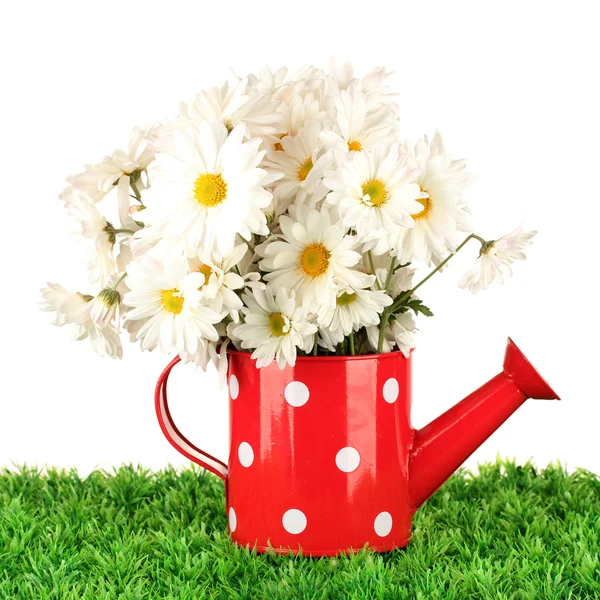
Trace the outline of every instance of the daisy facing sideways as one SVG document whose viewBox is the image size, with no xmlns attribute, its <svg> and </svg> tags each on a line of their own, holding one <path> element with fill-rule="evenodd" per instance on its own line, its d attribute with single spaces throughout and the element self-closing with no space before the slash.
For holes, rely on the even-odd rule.
<svg viewBox="0 0 600 600">
<path fill-rule="evenodd" d="M 81 190 L 74 188 L 69 188 L 69 193 L 64 196 L 66 209 L 69 214 L 76 222 L 84 243 L 84 249 L 89 258 L 88 265 L 90 272 L 90 282 L 104 285 L 111 274 L 115 273 L 117 268 L 114 247 L 117 240 L 117 235 L 122 231 L 116 228 L 102 215 L 90 196 Z"/>
<path fill-rule="evenodd" d="M 205 250 L 226 259 L 233 251 L 236 234 L 249 241 L 253 233 L 265 235 L 269 232 L 263 211 L 271 202 L 271 194 L 262 187 L 272 181 L 264 170 L 259 168 L 264 152 L 259 150 L 261 140 L 257 138 L 244 142 L 245 126 L 239 125 L 229 132 L 224 124 L 213 121 L 202 121 L 197 128 L 190 126 L 185 132 L 173 130 L 173 148 L 168 152 L 158 153 L 150 171 L 152 186 L 143 193 L 143 203 L 147 208 L 137 213 L 137 218 L 147 226 L 146 237 L 155 227 L 164 244 L 177 246 L 191 257 Z"/>
<path fill-rule="evenodd" d="M 359 241 L 363 243 L 363 252 L 372 248 L 375 254 L 381 254 L 390 250 L 390 238 L 395 235 L 399 227 L 411 227 L 415 224 L 411 216 L 423 208 L 417 200 L 421 195 L 420 187 L 414 182 L 418 174 L 417 170 L 410 167 L 406 155 L 398 144 L 387 145 L 377 144 L 372 149 L 361 152 L 344 153 L 336 151 L 335 156 L 338 167 L 326 175 L 324 183 L 332 191 L 326 197 L 326 203 L 336 207 L 344 225 L 356 230 Z"/>
<path fill-rule="evenodd" d="M 298 206 L 294 212 L 296 219 L 283 215 L 280 220 L 282 240 L 274 237 L 260 250 L 264 256 L 259 265 L 262 270 L 267 271 L 264 280 L 271 283 L 275 291 L 282 289 L 295 292 L 299 303 L 307 310 L 313 312 L 334 309 L 338 287 L 357 289 L 369 287 L 375 278 L 352 268 L 359 262 L 361 255 L 354 250 L 356 243 L 355 237 L 347 234 L 347 230 L 333 221 L 329 210 L 323 208 L 319 211 Z"/>
<path fill-rule="evenodd" d="M 468 209 L 462 192 L 472 181 L 472 175 L 464 171 L 466 164 L 464 160 L 453 160 L 445 150 L 440 134 L 436 133 L 429 143 L 426 136 L 413 146 L 408 144 L 404 146 L 409 155 L 409 160 L 418 168 L 418 176 L 415 181 L 421 190 L 421 197 L 416 200 L 421 206 L 411 216 L 415 223 L 413 228 L 399 228 L 392 244 L 394 252 L 402 264 L 416 260 L 429 264 L 441 262 L 448 252 L 453 252 L 456 248 L 458 231 L 468 231 L 467 215 Z"/>
<path fill-rule="evenodd" d="M 232 338 L 240 340 L 241 348 L 254 349 L 252 355 L 258 368 L 270 365 L 275 359 L 281 370 L 287 365 L 295 366 L 297 348 L 307 352 L 314 346 L 317 327 L 307 319 L 305 311 L 296 305 L 294 294 L 289 295 L 284 289 L 280 289 L 275 296 L 270 288 L 264 290 L 254 289 L 252 295 L 245 293 L 243 298 L 246 306 L 243 310 L 245 323 L 232 328 Z"/>
<path fill-rule="evenodd" d="M 473 266 L 459 281 L 459 287 L 468 289 L 473 293 L 487 289 L 495 280 L 502 284 L 505 277 L 512 276 L 511 264 L 516 260 L 524 260 L 526 256 L 524 249 L 532 243 L 532 238 L 536 235 L 537 231 L 523 232 L 523 227 L 519 227 L 512 232 L 495 241 L 485 242 L 482 246 L 480 254 Z"/>
<path fill-rule="evenodd" d="M 180 120 L 187 124 L 198 125 L 203 122 L 213 120 L 220 122 L 230 131 L 241 123 L 245 123 L 248 137 L 262 136 L 275 133 L 282 116 L 278 111 L 279 102 L 270 95 L 248 85 L 248 79 L 243 79 L 233 83 L 225 82 L 221 86 L 199 92 L 194 101 L 188 105 L 180 103 Z"/>
<path fill-rule="evenodd" d="M 241 276 L 232 270 L 242 260 L 248 248 L 246 244 L 240 244 L 234 248 L 233 253 L 227 258 L 223 260 L 217 260 L 210 252 L 201 252 L 199 256 L 189 260 L 190 271 L 202 273 L 204 280 L 199 289 L 203 298 L 208 306 L 219 313 L 224 311 L 231 316 L 234 322 L 239 322 L 239 310 L 244 306 L 236 291 L 244 288 L 245 282 Z"/>
<path fill-rule="evenodd" d="M 73 340 L 79 341 L 89 339 L 94 351 L 101 356 L 109 356 L 113 358 L 122 358 L 122 348 L 118 329 L 110 323 L 101 325 L 94 322 L 89 309 L 89 303 L 93 300 L 93 296 L 69 292 L 59 284 L 49 282 L 46 288 L 42 289 L 42 299 L 41 310 L 55 313 L 52 322 L 55 326 L 73 325 L 72 336 Z"/>
<path fill-rule="evenodd" d="M 183 258 L 165 264 L 148 255 L 141 260 L 131 263 L 128 268 L 127 284 L 130 290 L 123 298 L 124 304 L 130 307 L 126 317 L 128 322 L 140 322 L 135 329 L 135 339 L 141 340 L 141 350 L 152 350 L 158 346 L 164 353 L 176 349 L 179 353 L 196 354 L 201 339 L 215 342 L 220 338 L 214 325 L 222 320 L 223 315 L 201 304 L 201 294 L 200 289 L 206 279 L 201 272 L 189 272 L 187 260 Z"/>
</svg>

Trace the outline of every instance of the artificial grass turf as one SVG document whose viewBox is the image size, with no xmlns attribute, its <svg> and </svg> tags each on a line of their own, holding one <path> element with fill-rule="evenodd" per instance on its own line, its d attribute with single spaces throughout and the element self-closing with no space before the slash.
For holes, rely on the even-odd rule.
<svg viewBox="0 0 600 600">
<path fill-rule="evenodd" d="M 420 598 L 424 599 L 511 598 L 600 598 L 600 479 L 585 470 L 568 474 L 557 464 L 540 471 L 532 466 L 499 461 L 481 466 L 475 476 L 462 471 L 451 478 L 415 515 L 413 539 L 407 549 L 381 555 L 362 550 L 358 555 L 319 559 L 257 554 L 236 546 L 227 538 L 223 485 L 219 478 L 200 470 L 167 470 L 154 474 L 138 468 L 122 467 L 111 474 L 96 471 L 83 480 L 74 472 L 49 471 L 45 476 L 32 469 L 0 473 L 0 599 L 188 599 L 270 599 Z"/>
</svg>

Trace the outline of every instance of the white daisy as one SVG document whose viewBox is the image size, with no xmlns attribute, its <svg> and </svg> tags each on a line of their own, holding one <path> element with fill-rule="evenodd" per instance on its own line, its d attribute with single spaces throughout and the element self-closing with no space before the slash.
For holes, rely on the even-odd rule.
<svg viewBox="0 0 600 600">
<path fill-rule="evenodd" d="M 390 237 L 397 234 L 398 227 L 411 227 L 415 224 L 411 216 L 423 208 L 417 201 L 421 193 L 417 184 L 413 183 L 418 174 L 416 170 L 409 167 L 406 154 L 402 152 L 398 143 L 387 146 L 377 143 L 372 149 L 361 152 L 335 153 L 339 168 L 326 174 L 324 183 L 332 192 L 327 195 L 326 203 L 336 207 L 342 219 L 344 226 L 355 229 L 360 242 L 364 243 L 363 250 L 373 249 L 376 254 L 381 254 L 390 250 Z"/>
<path fill-rule="evenodd" d="M 199 272 L 205 277 L 200 289 L 201 293 L 206 305 L 219 313 L 226 311 L 237 324 L 239 320 L 239 311 L 243 305 L 242 301 L 235 290 L 242 290 L 245 286 L 244 278 L 231 270 L 243 259 L 248 247 L 245 243 L 234 247 L 233 253 L 227 258 L 223 260 L 218 260 L 210 253 L 204 252 L 189 261 L 191 272 Z"/>
<path fill-rule="evenodd" d="M 265 257 L 259 264 L 262 270 L 267 271 L 264 280 L 272 283 L 275 290 L 283 289 L 295 291 L 299 301 L 307 310 L 316 312 L 335 307 L 336 290 L 341 286 L 357 289 L 370 286 L 375 277 L 350 268 L 358 264 L 361 257 L 359 253 L 353 250 L 356 244 L 356 238 L 347 234 L 347 230 L 332 222 L 330 212 L 326 209 L 317 210 L 297 207 L 295 220 L 287 216 L 282 216 L 280 220 L 282 240 L 274 238 L 261 251 Z"/>
<path fill-rule="evenodd" d="M 74 218 L 78 226 L 76 232 L 83 236 L 87 242 L 84 247 L 88 258 L 88 267 L 90 271 L 90 279 L 92 283 L 99 282 L 103 286 L 111 274 L 115 273 L 117 268 L 114 248 L 118 235 L 122 231 L 117 229 L 103 217 L 89 196 L 81 190 L 72 187 L 69 194 L 65 198 L 65 206 L 70 216 Z"/>
<path fill-rule="evenodd" d="M 411 290 L 413 286 L 413 277 L 416 270 L 408 267 L 396 269 L 389 281 L 389 294 L 394 298 L 395 298 L 404 292 Z M 384 268 L 376 268 L 377 286 L 378 289 L 383 289 L 389 273 L 389 265 Z M 410 297 L 417 299 L 419 296 L 413 295 Z"/>
<path fill-rule="evenodd" d="M 233 333 L 241 340 L 241 346 L 246 349 L 254 349 L 252 356 L 255 360 L 258 368 L 270 365 L 275 358 L 279 367 L 282 370 L 286 365 L 295 366 L 297 347 L 306 352 L 313 348 L 317 327 L 308 320 L 303 309 L 296 306 L 293 291 L 291 297 L 285 289 L 280 289 L 275 297 L 269 287 L 266 290 L 254 289 L 252 295 L 244 293 L 244 301 L 247 308 L 243 309 L 246 323 L 236 326 Z"/>
<path fill-rule="evenodd" d="M 393 74 L 386 71 L 384 67 L 375 67 L 362 78 L 355 78 L 353 65 L 349 62 L 335 57 L 330 60 L 329 67 L 328 90 L 330 95 L 333 96 L 339 91 L 347 89 L 353 85 L 367 96 L 367 107 L 368 111 L 377 110 L 383 105 L 390 106 L 393 110 L 397 110 L 397 105 L 394 99 L 396 95 L 390 92 L 389 86 L 385 85 L 385 80 Z"/>
<path fill-rule="evenodd" d="M 239 123 L 246 124 L 248 137 L 262 136 L 275 133 L 278 124 L 281 119 L 281 115 L 278 111 L 279 102 L 273 99 L 271 94 L 257 91 L 248 86 L 248 79 L 243 79 L 236 83 L 225 82 L 222 86 L 199 92 L 194 102 L 188 105 L 180 103 L 180 118 L 184 123 L 199 126 L 201 122 L 209 120 L 216 120 L 225 126 L 231 132 Z"/>
<path fill-rule="evenodd" d="M 335 123 L 332 129 L 321 132 L 321 137 L 329 148 L 345 151 L 361 151 L 378 142 L 389 144 L 396 140 L 397 130 L 395 125 L 397 118 L 394 112 L 389 106 L 383 105 L 379 109 L 369 112 L 367 110 L 367 95 L 359 91 L 356 85 L 352 85 L 346 90 L 341 90 L 334 96 L 335 108 Z"/>
<path fill-rule="evenodd" d="M 152 187 L 144 192 L 143 199 L 146 209 L 138 213 L 138 218 L 152 229 L 140 235 L 162 237 L 166 244 L 177 246 L 193 257 L 204 250 L 225 258 L 232 253 L 236 236 L 240 235 L 248 241 L 253 233 L 264 235 L 269 233 L 263 208 L 269 207 L 272 195 L 261 186 L 272 182 L 265 171 L 257 167 L 265 153 L 259 150 L 260 138 L 244 142 L 244 128 L 241 124 L 228 133 L 224 125 L 215 121 L 202 121 L 197 128 L 190 126 L 185 132 L 173 131 L 174 148 L 172 152 L 158 153 L 151 169 Z"/>
<path fill-rule="evenodd" d="M 322 337 L 330 342 L 324 345 L 333 351 L 336 345 L 342 342 L 345 336 L 362 328 L 379 324 L 382 311 L 392 303 L 392 298 L 382 290 L 349 289 L 338 292 L 335 308 L 318 313 L 318 321 Z"/>
<path fill-rule="evenodd" d="M 324 197 L 327 191 L 323 184 L 323 177 L 331 162 L 331 155 L 327 152 L 324 144 L 320 139 L 322 124 L 320 120 L 310 120 L 302 127 L 295 136 L 287 135 L 281 139 L 281 151 L 270 150 L 264 163 L 271 172 L 283 175 L 274 185 L 274 193 L 278 208 L 278 212 L 283 212 L 291 202 L 295 199 L 296 204 L 303 204 L 309 195 L 313 205 Z"/>
<path fill-rule="evenodd" d="M 315 98 L 313 94 L 308 93 L 306 94 L 293 96 L 288 102 L 281 102 L 279 110 L 282 115 L 282 121 L 279 128 L 281 131 L 275 135 L 265 136 L 265 140 L 269 148 L 275 151 L 284 151 L 282 143 L 282 139 L 287 136 L 296 136 L 300 130 L 308 121 L 325 119 L 326 115 L 325 111 L 321 110 L 321 106 L 319 100 Z"/>
<path fill-rule="evenodd" d="M 247 75 L 248 86 L 260 93 L 268 94 L 273 96 L 284 83 L 286 79 L 288 71 L 287 67 L 281 67 L 273 73 L 269 67 L 265 64 L 259 71 L 257 75 L 251 74 Z"/>
<path fill-rule="evenodd" d="M 122 358 L 122 349 L 119 332 L 112 324 L 98 325 L 92 319 L 88 309 L 89 303 L 93 300 L 93 296 L 69 292 L 59 284 L 48 282 L 47 287 L 42 289 L 43 300 L 41 310 L 55 313 L 52 322 L 55 326 L 73 325 L 72 338 L 77 341 L 89 339 L 93 349 L 101 356 L 107 355 L 113 358 Z"/>
<path fill-rule="evenodd" d="M 201 368 L 202 371 L 206 371 L 208 364 L 212 364 L 217 369 L 218 375 L 219 387 L 222 388 L 226 381 L 228 361 L 227 354 L 228 339 L 224 339 L 226 326 L 222 323 L 220 323 L 215 326 L 221 338 L 218 342 L 212 342 L 202 338 L 199 339 L 198 349 L 194 354 L 190 354 L 184 351 L 180 355 L 181 360 L 185 363 L 192 363 Z"/>
<path fill-rule="evenodd" d="M 144 321 L 134 335 L 136 339 L 141 341 L 141 348 L 151 350 L 160 345 L 163 351 L 168 352 L 174 349 L 181 353 L 195 354 L 198 349 L 200 337 L 215 342 L 220 338 L 213 324 L 222 320 L 223 315 L 201 304 L 201 294 L 199 290 L 204 281 L 204 277 L 200 272 L 188 273 L 188 262 L 183 258 L 166 264 L 157 260 L 150 255 L 139 261 L 131 263 L 128 269 L 127 284 L 131 291 L 124 296 L 123 302 L 132 309 L 127 313 L 127 321 Z"/>
<path fill-rule="evenodd" d="M 138 229 L 131 215 L 131 187 L 135 191 L 138 198 L 141 191 L 148 186 L 146 169 L 153 160 L 156 150 L 154 145 L 162 125 L 154 125 L 150 127 L 135 127 L 130 133 L 127 151 L 117 150 L 111 155 L 104 158 L 103 162 L 93 165 L 86 165 L 84 172 L 69 177 L 67 181 L 74 187 L 82 190 L 88 194 L 93 201 L 99 201 L 113 189 L 117 188 L 118 212 L 122 228 Z M 64 199 L 70 193 L 66 190 L 61 197 Z"/>
<path fill-rule="evenodd" d="M 464 160 L 456 161 L 445 151 L 441 136 L 437 132 L 429 144 L 427 137 L 412 146 L 405 145 L 406 150 L 419 171 L 416 181 L 421 191 L 421 197 L 416 200 L 421 204 L 420 209 L 411 215 L 416 224 L 412 229 L 399 228 L 393 246 L 394 252 L 402 263 L 419 260 L 429 264 L 433 262 L 438 265 L 449 252 L 453 252 L 456 247 L 458 230 L 465 230 L 466 222 L 464 217 L 468 208 L 462 192 L 472 181 L 472 175 L 464 171 L 466 165 Z"/>
<path fill-rule="evenodd" d="M 413 315 L 409 312 L 394 314 L 386 327 L 382 349 L 382 353 L 388 353 L 394 351 L 397 347 L 407 359 L 410 355 L 410 352 L 414 345 L 416 326 Z M 373 352 L 377 352 L 380 328 L 376 326 L 367 327 L 367 333 L 369 345 Z"/>
<path fill-rule="evenodd" d="M 129 290 L 125 282 L 126 273 L 119 274 L 115 273 L 109 277 L 108 284 L 100 293 L 87 304 L 87 309 L 93 322 L 99 325 L 105 325 L 109 323 L 116 322 L 119 326 L 122 313 L 122 298 Z"/>
<path fill-rule="evenodd" d="M 526 256 L 524 249 L 532 243 L 532 238 L 536 235 L 537 231 L 523 232 L 523 227 L 519 227 L 512 232 L 494 241 L 487 242 L 483 245 L 479 256 L 470 270 L 460 280 L 459 287 L 468 289 L 473 293 L 487 289 L 492 282 L 497 281 L 503 284 L 505 276 L 512 277 L 512 270 L 510 266 L 515 260 L 524 260 Z"/>
</svg>

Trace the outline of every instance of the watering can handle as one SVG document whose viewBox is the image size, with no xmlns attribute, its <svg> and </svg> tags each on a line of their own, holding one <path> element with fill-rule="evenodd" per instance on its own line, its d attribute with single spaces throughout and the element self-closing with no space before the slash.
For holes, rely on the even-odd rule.
<svg viewBox="0 0 600 600">
<path fill-rule="evenodd" d="M 172 446 L 189 459 L 218 476 L 227 482 L 228 467 L 225 463 L 200 449 L 189 441 L 178 429 L 173 420 L 168 406 L 167 389 L 167 384 L 168 378 L 173 367 L 181 360 L 178 355 L 165 369 L 158 380 L 155 391 L 155 407 L 158 420 L 163 433 Z"/>
</svg>

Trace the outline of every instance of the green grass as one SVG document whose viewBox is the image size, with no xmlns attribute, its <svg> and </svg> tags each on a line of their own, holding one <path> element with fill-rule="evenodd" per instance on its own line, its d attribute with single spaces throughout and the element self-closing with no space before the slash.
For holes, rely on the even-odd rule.
<svg viewBox="0 0 600 600">
<path fill-rule="evenodd" d="M 74 472 L 49 471 L 45 476 L 28 468 L 16 473 L 0 472 L 0 599 L 178 599 L 225 598 L 272 599 L 419 598 L 427 599 L 510 598 L 600 598 L 600 480 L 585 470 L 568 475 L 558 464 L 539 471 L 532 466 L 499 461 L 495 464 L 481 466 L 477 475 L 459 472 L 415 515 L 413 540 L 407 549 L 383 555 L 363 551 L 352 557 L 313 559 L 303 557 L 259 555 L 234 545 L 227 538 L 222 482 L 214 476 L 198 470 L 167 470 L 156 474 L 127 466 L 112 473 L 95 472 L 84 480 Z"/>
</svg>

